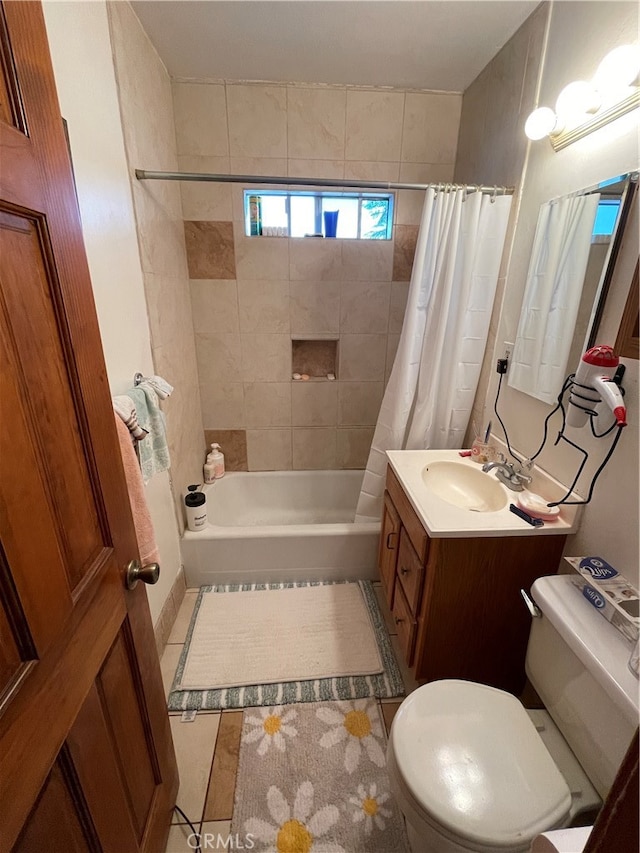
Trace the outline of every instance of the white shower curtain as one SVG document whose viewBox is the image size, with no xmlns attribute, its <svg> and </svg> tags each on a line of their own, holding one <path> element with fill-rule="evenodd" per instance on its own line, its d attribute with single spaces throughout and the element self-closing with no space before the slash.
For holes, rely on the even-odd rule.
<svg viewBox="0 0 640 853">
<path fill-rule="evenodd" d="M 431 189 L 426 192 L 405 316 L 398 349 L 379 415 L 357 508 L 356 522 L 380 519 L 386 469 L 385 450 L 460 447 L 468 424 L 484 354 L 511 202 L 509 195 L 494 198 L 478 193 L 467 196 L 464 190 L 437 192 Z"/>
<path fill-rule="evenodd" d="M 509 376 L 509 385 L 548 403 L 555 401 L 564 381 L 590 253 L 593 228 L 601 194 L 594 193 L 585 196 L 567 197 L 544 203 L 540 209 Z"/>
</svg>

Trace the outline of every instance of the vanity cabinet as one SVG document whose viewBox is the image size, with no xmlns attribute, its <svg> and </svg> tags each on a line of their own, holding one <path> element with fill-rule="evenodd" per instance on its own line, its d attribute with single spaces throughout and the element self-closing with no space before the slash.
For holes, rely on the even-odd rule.
<svg viewBox="0 0 640 853">
<path fill-rule="evenodd" d="M 537 577 L 556 573 L 566 538 L 563 534 L 520 536 L 437 538 L 428 535 L 392 469 L 388 466 L 379 555 L 379 568 L 386 599 L 396 624 L 399 643 L 407 664 L 413 667 L 416 679 L 429 681 L 446 678 L 457 678 L 484 683 L 519 695 L 525 683 L 524 663 L 531 617 L 521 598 L 520 588 L 528 590 Z"/>
</svg>

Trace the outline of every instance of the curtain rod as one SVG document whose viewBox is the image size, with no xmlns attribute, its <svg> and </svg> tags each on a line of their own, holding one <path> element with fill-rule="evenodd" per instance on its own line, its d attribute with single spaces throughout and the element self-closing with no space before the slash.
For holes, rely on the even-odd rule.
<svg viewBox="0 0 640 853">
<path fill-rule="evenodd" d="M 388 191 L 393 190 L 413 190 L 424 191 L 428 189 L 463 189 L 468 192 L 490 193 L 496 195 L 513 195 L 514 187 L 454 184 L 445 182 L 424 184 L 392 182 L 373 182 L 354 180 L 266 176 L 164 171 L 155 171 L 136 169 L 135 173 L 137 180 L 160 180 L 205 182 L 267 184 L 288 186 L 337 187 Z"/>
</svg>

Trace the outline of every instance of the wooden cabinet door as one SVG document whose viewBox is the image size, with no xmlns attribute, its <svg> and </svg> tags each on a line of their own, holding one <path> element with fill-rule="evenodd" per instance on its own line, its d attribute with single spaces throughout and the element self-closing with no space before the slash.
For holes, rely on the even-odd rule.
<svg viewBox="0 0 640 853">
<path fill-rule="evenodd" d="M 138 555 L 107 382 L 66 141 L 59 110 L 40 3 L 10 2 L 0 5 L 0 777 L 0 851 L 98 851 L 158 853 L 164 849 L 177 787 L 177 772 L 145 589 L 125 590 L 124 566 Z"/>
<path fill-rule="evenodd" d="M 393 609 L 395 578 L 401 522 L 400 518 L 388 492 L 385 491 L 384 500 L 378 563 L 382 584 L 390 610 Z"/>
</svg>

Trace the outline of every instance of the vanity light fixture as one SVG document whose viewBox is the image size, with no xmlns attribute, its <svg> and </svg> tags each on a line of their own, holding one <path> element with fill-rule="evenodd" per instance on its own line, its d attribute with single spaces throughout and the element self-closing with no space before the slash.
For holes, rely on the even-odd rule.
<svg viewBox="0 0 640 853">
<path fill-rule="evenodd" d="M 560 92 L 554 110 L 548 107 L 540 107 L 530 114 L 525 124 L 525 133 L 528 138 L 535 141 L 548 136 L 553 147 L 557 151 L 639 107 L 640 103 L 640 45 L 623 45 L 612 50 L 601 62 L 592 81 L 575 81 L 569 84 Z"/>
</svg>

